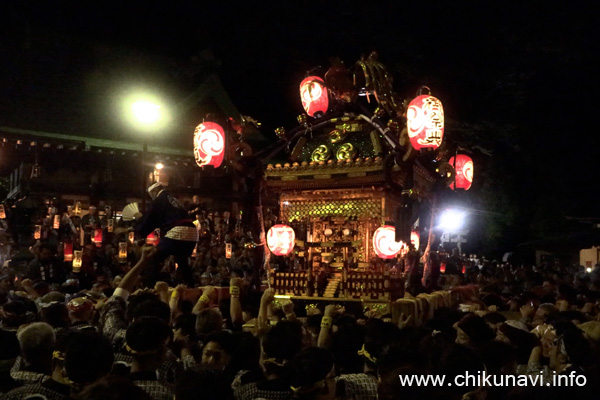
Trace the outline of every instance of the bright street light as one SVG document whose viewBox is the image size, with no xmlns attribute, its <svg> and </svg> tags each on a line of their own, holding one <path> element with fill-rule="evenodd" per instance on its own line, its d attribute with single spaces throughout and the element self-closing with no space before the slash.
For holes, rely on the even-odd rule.
<svg viewBox="0 0 600 400">
<path fill-rule="evenodd" d="M 145 124 L 153 124 L 157 122 L 161 117 L 161 112 L 160 110 L 161 106 L 149 101 L 138 101 L 133 103 L 131 107 L 135 117 L 140 123 Z"/>
<path fill-rule="evenodd" d="M 122 110 L 124 111 L 123 116 L 129 123 L 133 127 L 140 132 L 147 133 L 153 133 L 163 130 L 169 123 L 170 116 L 168 106 L 165 106 L 165 101 L 160 99 L 159 96 L 146 92 L 133 92 L 123 97 Z"/>
<path fill-rule="evenodd" d="M 121 105 L 125 111 L 123 116 L 137 132 L 143 134 L 143 143 L 141 160 L 142 170 L 142 180 L 141 201 L 142 209 L 145 209 L 146 201 L 146 189 L 149 177 L 148 170 L 150 165 L 147 164 L 148 140 L 152 140 L 156 133 L 163 131 L 168 125 L 169 121 L 168 107 L 164 107 L 165 102 L 155 95 L 145 91 L 133 91 L 124 95 Z M 163 179 L 164 173 L 160 173 L 163 166 L 161 163 L 155 165 L 155 169 L 153 173 L 155 181 L 164 181 L 165 185 L 168 184 L 168 179 Z"/>
<path fill-rule="evenodd" d="M 442 214 L 440 218 L 440 223 L 438 227 L 446 231 L 454 232 L 459 230 L 463 227 L 466 213 L 452 209 L 446 209 Z"/>
</svg>

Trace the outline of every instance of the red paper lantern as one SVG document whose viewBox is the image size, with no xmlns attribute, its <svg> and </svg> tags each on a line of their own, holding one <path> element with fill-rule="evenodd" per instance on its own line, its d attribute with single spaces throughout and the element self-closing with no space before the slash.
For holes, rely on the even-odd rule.
<svg viewBox="0 0 600 400">
<path fill-rule="evenodd" d="M 395 241 L 395 227 L 387 225 L 385 225 L 378 228 L 373 235 L 373 247 L 377 256 L 384 259 L 390 259 L 395 257 L 405 245 L 402 241 L 398 242 Z"/>
<path fill-rule="evenodd" d="M 446 263 L 444 262 L 443 261 L 440 265 L 440 273 L 444 274 L 446 271 Z"/>
<path fill-rule="evenodd" d="M 323 80 L 319 77 L 315 76 L 310 76 L 303 80 L 300 85 L 300 94 L 303 107 L 306 112 L 309 116 L 313 117 L 317 114 L 322 114 L 326 112 L 329 104 L 328 97 L 328 93 Z"/>
<path fill-rule="evenodd" d="M 102 229 L 95 229 L 94 232 L 94 234 L 92 238 L 92 242 L 95 243 L 96 247 L 101 247 L 103 239 L 103 234 Z"/>
<path fill-rule="evenodd" d="M 63 250 L 64 260 L 65 262 L 69 262 L 73 260 L 73 243 L 71 242 L 65 242 L 63 246 Z"/>
<path fill-rule="evenodd" d="M 473 179 L 473 173 L 474 167 L 473 160 L 469 156 L 462 154 L 457 154 L 456 157 L 451 157 L 449 161 L 450 165 L 454 166 L 456 173 L 454 181 L 453 181 L 450 186 L 453 191 L 457 188 L 467 190 L 471 187 Z"/>
<path fill-rule="evenodd" d="M 408 133 L 412 146 L 417 150 L 424 148 L 429 148 L 436 149 L 442 144 L 444 129 L 444 114 L 442 104 L 437 98 L 429 95 L 420 95 L 411 101 L 407 110 L 407 127 Z"/>
<path fill-rule="evenodd" d="M 159 242 L 160 238 L 160 236 L 159 234 L 156 230 L 152 232 L 146 237 L 146 244 L 149 245 L 157 246 Z"/>
<path fill-rule="evenodd" d="M 295 243 L 295 233 L 293 229 L 289 226 L 281 224 L 273 225 L 268 231 L 267 236 L 267 245 L 271 252 L 276 255 L 281 256 L 287 255 L 293 250 Z"/>
<path fill-rule="evenodd" d="M 225 134 L 223 128 L 218 124 L 211 122 L 204 122 L 197 126 L 194 132 L 194 154 L 195 160 L 198 166 L 202 167 L 207 165 L 211 165 L 217 168 L 220 166 L 223 160 L 225 147 Z"/>
</svg>

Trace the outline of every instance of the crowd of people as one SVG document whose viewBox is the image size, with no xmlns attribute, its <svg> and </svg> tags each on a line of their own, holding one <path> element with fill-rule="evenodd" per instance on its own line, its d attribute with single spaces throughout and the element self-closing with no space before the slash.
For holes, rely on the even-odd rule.
<svg viewBox="0 0 600 400">
<path fill-rule="evenodd" d="M 57 256 L 57 246 L 49 241 L 32 247 L 33 258 L 26 268 L 14 269 L 11 256 L 0 271 L 0 399 L 233 399 L 238 400 L 275 399 L 482 399 L 584 399 L 597 397 L 600 381 L 600 265 L 589 272 L 580 267 L 543 264 L 535 267 L 513 266 L 507 263 L 474 263 L 462 269 L 449 267 L 437 284 L 458 298 L 459 307 L 438 307 L 433 317 L 417 325 L 404 314 L 393 324 L 391 314 L 347 308 L 333 300 L 305 307 L 275 296 L 274 290 L 255 285 L 256 271 L 247 235 L 232 228 L 202 235 L 191 263 L 194 283 L 178 284 L 174 258 L 166 258 L 158 275 L 148 276 L 158 256 L 157 246 L 132 243 L 126 260 L 119 259 L 115 245 L 86 243 L 81 271 L 74 274 Z M 409 383 L 399 378 L 430 376 L 445 377 L 445 385 Z M 529 377 L 525 384 L 500 385 L 499 377 Z M 226 243 L 231 243 L 231 257 L 227 257 Z M 463 379 L 485 375 L 488 379 Z"/>
</svg>

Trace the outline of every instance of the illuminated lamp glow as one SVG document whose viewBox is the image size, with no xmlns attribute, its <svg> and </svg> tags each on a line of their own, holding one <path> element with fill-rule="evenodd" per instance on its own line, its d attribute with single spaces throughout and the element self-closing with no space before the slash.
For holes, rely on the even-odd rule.
<svg viewBox="0 0 600 400">
<path fill-rule="evenodd" d="M 453 190 L 457 189 L 462 189 L 467 190 L 471 187 L 473 179 L 473 175 L 474 167 L 473 160 L 469 156 L 462 154 L 457 154 L 455 160 L 455 157 L 451 157 L 448 163 L 455 168 L 456 172 L 455 178 L 449 187 Z"/>
<path fill-rule="evenodd" d="M 115 219 L 111 218 L 107 220 L 107 230 L 109 233 L 113 233 L 114 231 L 114 220 Z"/>
<path fill-rule="evenodd" d="M 159 242 L 160 238 L 159 234 L 156 230 L 152 232 L 146 237 L 146 244 L 149 245 L 157 246 Z"/>
<path fill-rule="evenodd" d="M 324 114 L 328 109 L 329 104 L 328 97 L 328 93 L 323 80 L 319 77 L 315 76 L 309 76 L 302 81 L 300 85 L 300 95 L 303 107 L 305 111 L 309 116 L 313 117 L 318 114 Z"/>
<path fill-rule="evenodd" d="M 395 227 L 387 225 L 385 225 L 378 228 L 373 235 L 373 248 L 377 256 L 384 259 L 390 259 L 395 257 L 400 252 L 404 245 L 403 241 L 397 242 L 395 240 Z"/>
<path fill-rule="evenodd" d="M 75 250 L 74 252 L 73 265 L 73 272 L 80 272 L 80 271 L 82 264 L 82 250 Z"/>
<path fill-rule="evenodd" d="M 444 274 L 446 271 L 446 263 L 444 262 L 443 261 L 440 265 L 440 273 Z"/>
<path fill-rule="evenodd" d="M 407 128 L 410 141 L 413 147 L 417 150 L 424 148 L 429 148 L 436 149 L 442 144 L 444 129 L 444 114 L 442 104 L 437 98 L 429 95 L 420 95 L 411 101 L 407 110 Z"/>
<path fill-rule="evenodd" d="M 420 236 L 419 232 L 416 231 L 412 231 L 410 236 L 411 244 L 413 245 L 414 249 L 418 250 L 420 245 Z"/>
<path fill-rule="evenodd" d="M 289 226 L 281 224 L 273 225 L 268 231 L 267 236 L 267 246 L 274 255 L 283 256 L 288 255 L 293 250 L 295 243 L 295 231 Z"/>
<path fill-rule="evenodd" d="M 35 238 L 37 240 L 41 238 L 41 234 L 42 226 L 40 225 L 35 225 L 34 234 L 34 240 Z"/>
<path fill-rule="evenodd" d="M 131 107 L 135 117 L 140 123 L 145 124 L 152 124 L 156 122 L 160 119 L 160 106 L 154 103 L 147 101 L 138 101 L 133 103 Z"/>
<path fill-rule="evenodd" d="M 73 243 L 71 242 L 65 242 L 63 246 L 63 252 L 64 260 L 65 262 L 69 262 L 73 261 Z"/>
<path fill-rule="evenodd" d="M 124 260 L 127 258 L 127 242 L 119 242 L 118 246 L 119 250 L 119 259 Z"/>
<path fill-rule="evenodd" d="M 103 239 L 103 234 L 102 229 L 95 229 L 94 232 L 94 234 L 91 239 L 94 244 L 95 242 L 96 247 L 101 247 Z"/>
<path fill-rule="evenodd" d="M 445 210 L 441 216 L 440 221 L 439 228 L 443 229 L 447 231 L 456 231 L 462 228 L 464 222 L 465 214 L 466 213 L 451 209 L 447 209 L 449 210 Z"/>
<path fill-rule="evenodd" d="M 223 160 L 225 147 L 225 134 L 223 128 L 218 124 L 211 122 L 203 122 L 197 126 L 194 132 L 193 145 L 194 143 L 194 154 L 195 160 L 198 166 L 202 167 L 207 165 L 211 165 L 217 168 L 221 165 Z"/>
</svg>

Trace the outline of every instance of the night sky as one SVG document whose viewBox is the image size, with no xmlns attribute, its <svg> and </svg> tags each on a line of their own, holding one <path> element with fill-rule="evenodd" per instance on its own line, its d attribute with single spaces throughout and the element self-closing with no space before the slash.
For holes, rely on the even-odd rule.
<svg viewBox="0 0 600 400">
<path fill-rule="evenodd" d="M 217 74 L 239 111 L 262 122 L 264 134 L 271 139 L 276 126 L 293 127 L 302 109 L 297 92 L 299 82 L 312 67 L 324 73 L 331 57 L 338 56 L 348 66 L 374 50 L 394 75 L 394 90 L 404 98 L 412 98 L 420 85 L 426 84 L 444 104 L 448 139 L 453 145 L 470 148 L 481 173 L 473 188 L 473 204 L 482 209 L 512 210 L 503 232 L 518 235 L 513 241 L 557 232 L 560 226 L 553 222 L 563 216 L 600 216 L 598 205 L 598 133 L 596 127 L 599 82 L 597 56 L 598 18 L 591 10 L 592 2 L 443 2 L 348 2 L 335 1 L 227 2 L 180 1 L 37 2 L 0 2 L 0 126 L 76 135 L 141 140 L 124 126 L 118 100 L 131 88 L 151 88 L 174 105 L 195 90 L 209 73 Z M 183 137 L 205 110 L 196 110 L 158 136 Z"/>
</svg>

